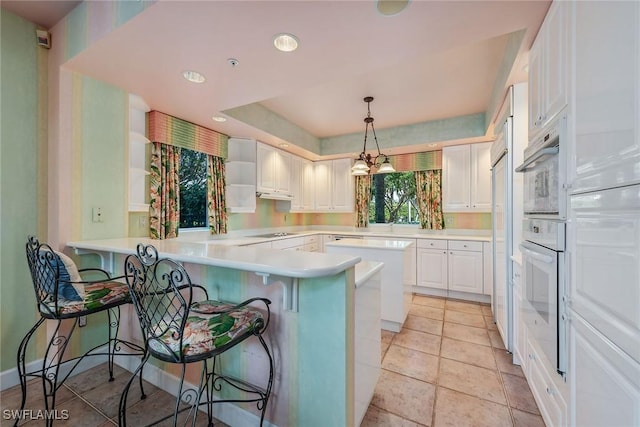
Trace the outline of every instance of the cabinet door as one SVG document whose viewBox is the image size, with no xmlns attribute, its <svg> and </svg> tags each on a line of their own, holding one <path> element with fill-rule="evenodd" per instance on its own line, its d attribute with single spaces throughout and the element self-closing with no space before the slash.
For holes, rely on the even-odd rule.
<svg viewBox="0 0 640 427">
<path fill-rule="evenodd" d="M 351 161 L 349 158 L 332 160 L 332 189 L 333 193 L 332 198 L 333 209 L 337 211 L 348 212 L 352 212 L 354 209 L 354 179 L 351 173 Z"/>
<path fill-rule="evenodd" d="M 332 208 L 332 170 L 331 161 L 319 161 L 314 164 L 315 170 L 315 208 L 318 210 L 328 210 Z"/>
<path fill-rule="evenodd" d="M 542 118 L 543 122 L 543 126 L 551 120 L 556 113 L 560 112 L 563 107 L 567 104 L 567 78 L 568 48 L 567 27 L 568 29 L 567 11 L 568 3 L 559 1 L 552 3 L 545 19 L 545 45 L 544 78 L 545 80 L 544 91 L 545 106 Z"/>
<path fill-rule="evenodd" d="M 274 172 L 276 179 L 275 191 L 280 193 L 291 194 L 292 191 L 291 182 L 292 154 L 277 150 L 275 151 L 274 168 L 275 168 Z"/>
<path fill-rule="evenodd" d="M 304 160 L 302 162 L 302 206 L 303 210 L 313 210 L 315 206 L 315 174 L 313 162 Z"/>
<path fill-rule="evenodd" d="M 577 318 L 572 320 L 570 331 L 570 350 L 571 360 L 570 364 L 571 394 L 574 400 L 571 405 L 573 426 L 637 426 L 640 422 L 640 364 L 635 361 L 592 328 Z"/>
<path fill-rule="evenodd" d="M 483 270 L 482 265 L 483 261 L 481 252 L 450 250 L 448 256 L 448 267 L 449 289 L 450 290 L 482 294 L 483 290 L 482 278 Z"/>
<path fill-rule="evenodd" d="M 571 157 L 575 163 L 570 169 L 569 181 L 573 192 L 581 192 L 631 184 L 640 182 L 640 118 L 638 101 L 640 96 L 640 1 L 625 2 L 573 2 L 576 17 L 574 38 L 575 54 L 575 146 Z"/>
<path fill-rule="evenodd" d="M 290 164 L 291 193 L 293 197 L 291 201 L 291 211 L 299 211 L 304 210 L 304 191 L 303 182 L 304 178 L 303 171 L 303 159 L 296 156 L 292 156 Z"/>
<path fill-rule="evenodd" d="M 491 168 L 490 153 L 491 143 L 482 143 L 478 144 L 471 144 L 471 191 L 471 208 L 477 211 L 491 211 L 491 202 L 492 198 L 491 189 Z"/>
<path fill-rule="evenodd" d="M 530 50 L 529 55 L 529 107 L 528 111 L 529 119 L 529 140 L 540 130 L 540 126 L 542 122 L 542 110 L 544 101 L 542 61 L 541 53 L 544 43 L 542 29 L 538 35 Z"/>
<path fill-rule="evenodd" d="M 443 180 L 442 184 L 443 192 L 443 211 L 447 212 L 452 211 L 469 210 L 470 206 L 470 150 L 469 145 L 460 145 L 462 146 L 443 147 Z"/>
<path fill-rule="evenodd" d="M 417 286 L 421 286 L 433 288 L 447 289 L 448 278 L 447 261 L 447 251 L 444 249 L 425 249 L 419 248 L 417 251 Z"/>
<path fill-rule="evenodd" d="M 277 153 L 272 147 L 258 142 L 257 147 L 257 160 L 256 169 L 257 181 L 256 190 L 260 192 L 275 192 L 276 190 L 277 181 L 275 167 Z"/>
</svg>

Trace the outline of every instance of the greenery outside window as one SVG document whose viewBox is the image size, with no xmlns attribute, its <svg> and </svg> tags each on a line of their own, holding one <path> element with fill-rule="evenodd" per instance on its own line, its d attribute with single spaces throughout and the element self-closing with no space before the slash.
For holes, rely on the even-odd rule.
<svg viewBox="0 0 640 427">
<path fill-rule="evenodd" d="M 207 154 L 183 148 L 181 151 L 179 174 L 180 186 L 180 229 L 197 228 L 207 228 Z"/>
<path fill-rule="evenodd" d="M 371 202 L 369 206 L 369 223 L 419 224 L 420 220 L 419 216 L 419 212 L 416 200 L 416 185 L 413 171 L 382 174 L 375 174 L 372 176 L 371 197 Z"/>
</svg>

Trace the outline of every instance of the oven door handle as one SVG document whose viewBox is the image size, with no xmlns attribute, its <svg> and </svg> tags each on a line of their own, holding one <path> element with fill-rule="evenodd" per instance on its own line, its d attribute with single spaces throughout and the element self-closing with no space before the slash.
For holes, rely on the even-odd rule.
<svg viewBox="0 0 640 427">
<path fill-rule="evenodd" d="M 559 146 L 555 146 L 553 147 L 549 147 L 540 149 L 530 156 L 524 161 L 522 165 L 518 166 L 515 170 L 517 172 L 524 172 L 532 168 L 528 167 L 533 164 L 542 158 L 548 156 L 555 155 L 559 153 Z"/>
<path fill-rule="evenodd" d="M 520 244 L 520 248 L 524 253 L 525 251 L 526 255 L 531 257 L 532 258 L 543 262 L 549 264 L 553 263 L 554 259 L 550 256 L 538 253 L 527 248 Z"/>
</svg>

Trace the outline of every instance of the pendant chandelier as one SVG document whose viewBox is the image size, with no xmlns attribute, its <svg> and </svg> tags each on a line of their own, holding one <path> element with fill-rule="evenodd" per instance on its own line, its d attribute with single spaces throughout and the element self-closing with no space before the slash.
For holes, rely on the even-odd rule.
<svg viewBox="0 0 640 427">
<path fill-rule="evenodd" d="M 362 176 L 367 175 L 372 172 L 371 169 L 373 167 L 377 168 L 375 173 L 390 173 L 396 171 L 389 161 L 389 157 L 381 152 L 379 146 L 375 130 L 373 123 L 375 118 L 371 117 L 370 108 L 370 104 L 374 98 L 369 96 L 363 99 L 367 104 L 367 116 L 364 120 L 365 124 L 364 145 L 362 151 L 351 169 L 352 176 Z M 377 155 L 373 156 L 369 153 L 366 153 L 366 149 L 369 126 L 371 127 L 377 150 Z"/>
</svg>

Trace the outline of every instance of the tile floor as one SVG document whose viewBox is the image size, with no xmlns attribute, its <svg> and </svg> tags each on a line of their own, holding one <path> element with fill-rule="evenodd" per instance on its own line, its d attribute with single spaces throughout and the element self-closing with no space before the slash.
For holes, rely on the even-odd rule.
<svg viewBox="0 0 640 427">
<path fill-rule="evenodd" d="M 396 334 L 383 331 L 382 371 L 372 402 L 361 427 L 472 426 L 498 427 L 502 426 L 545 427 L 536 404 L 520 368 L 512 364 L 493 322 L 489 306 L 447 299 L 414 296 L 410 312 L 402 330 Z M 108 383 L 106 365 L 101 365 L 69 379 L 58 393 L 56 407 L 61 410 L 66 409 L 70 415 L 69 419 L 57 421 L 56 426 L 110 427 L 117 424 L 119 396 L 124 384 L 129 378 L 129 373 L 116 366 L 115 381 Z M 129 394 L 128 425 L 137 426 L 144 425 L 156 418 L 160 409 L 165 410 L 175 401 L 171 395 L 147 383 L 144 388 L 148 396 L 147 400 L 139 401 L 139 388 L 136 381 Z M 20 401 L 20 391 L 17 386 L 0 393 L 0 404 L 3 415 L 5 409 L 17 409 Z M 38 380 L 29 382 L 27 409 L 42 409 Z M 19 424 L 27 427 L 44 425 L 44 421 L 32 420 Z M 0 425 L 13 425 L 2 417 Z M 205 417 L 199 417 L 199 425 L 206 425 Z M 159 425 L 171 425 L 167 422 Z"/>
<path fill-rule="evenodd" d="M 382 332 L 382 371 L 372 401 L 361 427 L 405 427 L 428 426 L 441 427 L 488 426 L 545 427 L 520 366 L 513 365 L 492 319 L 489 305 L 415 295 L 407 319 L 400 333 Z"/>
</svg>

